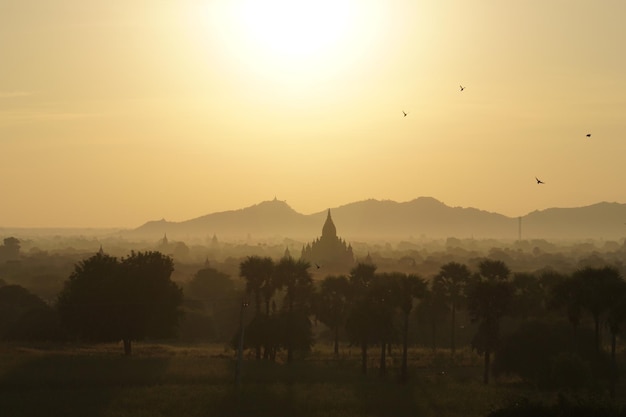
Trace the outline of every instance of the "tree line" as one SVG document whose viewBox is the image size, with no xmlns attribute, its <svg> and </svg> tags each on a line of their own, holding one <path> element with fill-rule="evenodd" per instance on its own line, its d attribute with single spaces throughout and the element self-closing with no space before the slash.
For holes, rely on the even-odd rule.
<svg viewBox="0 0 626 417">
<path fill-rule="evenodd" d="M 253 312 L 245 324 L 245 346 L 257 360 L 275 361 L 280 352 L 288 364 L 308 353 L 315 342 L 313 323 L 321 321 L 329 330 L 335 355 L 339 354 L 341 342 L 356 347 L 360 353 L 361 372 L 367 373 L 372 351 L 378 352 L 378 373 L 387 375 L 387 357 L 394 348 L 401 347 L 400 381 L 409 379 L 408 364 L 409 346 L 415 343 L 414 330 L 417 322 L 429 325 L 434 333 L 448 322 L 449 354 L 454 358 L 457 348 L 458 315 L 467 316 L 473 325 L 472 348 L 483 357 L 483 382 L 489 383 L 491 373 L 512 373 L 535 383 L 548 384 L 560 376 L 568 384 L 593 377 L 607 380 L 612 394 L 618 379 L 617 344 L 626 320 L 626 283 L 618 269 L 610 266 L 581 268 L 568 275 L 548 270 L 537 274 L 513 273 L 503 261 L 483 258 L 474 272 L 464 264 L 451 261 L 442 265 L 437 274 L 429 278 L 402 272 L 379 272 L 373 263 L 358 263 L 345 275 L 329 275 L 318 281 L 313 281 L 310 263 L 287 256 L 278 260 L 260 256 L 248 256 L 239 264 L 239 274 L 245 283 L 245 290 L 237 297 L 226 299 L 232 308 L 228 314 L 235 317 L 242 302 Z M 123 341 L 124 352 L 130 354 L 133 340 L 174 337 L 185 319 L 183 288 L 172 281 L 173 259 L 157 251 L 133 252 L 122 259 L 100 253 L 76 263 L 53 306 L 47 305 L 16 285 L 0 286 L 0 338 L 22 340 L 53 338 L 55 334 L 63 334 L 66 340 Z M 234 288 L 229 277 L 207 267 L 198 272 L 187 288 L 198 292 L 203 281 L 212 284 L 206 295 L 212 304 L 219 304 L 221 290 Z M 611 339 L 606 350 L 602 335 L 605 328 Z M 231 334 L 234 348 L 240 334 Z"/>
</svg>

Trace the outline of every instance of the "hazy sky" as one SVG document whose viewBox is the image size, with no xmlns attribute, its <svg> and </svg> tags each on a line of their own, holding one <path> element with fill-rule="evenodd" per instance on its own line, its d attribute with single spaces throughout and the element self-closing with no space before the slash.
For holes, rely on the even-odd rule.
<svg viewBox="0 0 626 417">
<path fill-rule="evenodd" d="M 182 221 L 209 213 L 241 208 L 277 197 L 304 215 L 368 198 L 408 201 L 420 196 L 432 196 L 451 206 L 474 207 L 515 217 L 550 207 L 573 207 L 605 201 L 626 202 L 626 0 L 306 0 L 0 0 L 0 226 L 136 227 L 148 220 Z"/>
</svg>

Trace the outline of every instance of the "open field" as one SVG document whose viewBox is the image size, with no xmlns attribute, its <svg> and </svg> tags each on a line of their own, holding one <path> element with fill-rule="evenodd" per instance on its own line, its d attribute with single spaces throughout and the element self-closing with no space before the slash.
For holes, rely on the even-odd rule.
<svg viewBox="0 0 626 417">
<path fill-rule="evenodd" d="M 121 355 L 121 347 L 115 344 L 77 347 L 41 346 L 28 348 L 11 345 L 0 346 L 0 415 L 14 417 L 56 416 L 77 417 L 241 416 L 405 416 L 460 417 L 485 416 L 490 410 L 507 404 L 519 397 L 539 398 L 543 394 L 526 389 L 516 381 L 498 381 L 486 387 L 481 382 L 480 357 L 468 351 L 461 351 L 454 367 L 450 362 L 446 351 L 435 356 L 430 350 L 412 350 L 411 382 L 406 385 L 397 383 L 398 363 L 392 363 L 387 377 L 380 377 L 374 365 L 367 376 L 360 375 L 358 351 L 345 351 L 338 360 L 327 350 L 316 350 L 310 356 L 291 365 L 255 361 L 249 357 L 244 361 L 241 391 L 237 395 L 234 385 L 235 355 L 221 346 L 205 345 L 186 347 L 162 344 L 145 344 L 137 343 L 132 358 Z M 372 361 L 378 354 L 374 348 L 371 353 Z"/>
</svg>

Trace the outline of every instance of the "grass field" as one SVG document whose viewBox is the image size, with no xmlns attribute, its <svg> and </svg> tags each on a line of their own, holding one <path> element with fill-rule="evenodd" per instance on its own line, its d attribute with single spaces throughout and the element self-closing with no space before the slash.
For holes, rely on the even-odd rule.
<svg viewBox="0 0 626 417">
<path fill-rule="evenodd" d="M 460 351 L 453 365 L 445 351 L 437 355 L 427 350 L 411 351 L 411 381 L 405 385 L 397 383 L 398 363 L 390 363 L 388 376 L 380 377 L 373 361 L 369 375 L 361 376 L 358 351 L 345 351 L 336 359 L 329 350 L 316 350 L 305 359 L 290 365 L 260 361 L 247 357 L 243 363 L 242 384 L 239 392 L 235 392 L 234 379 L 235 362 L 233 352 L 214 345 L 184 347 L 174 345 L 137 343 L 132 357 L 123 356 L 119 345 L 22 347 L 11 345 L 0 345 L 0 417 L 62 416 L 66 417 L 255 416 L 322 416 L 363 417 L 386 416 L 478 417 L 521 396 L 538 397 L 543 395 L 524 388 L 514 381 L 497 381 L 487 387 L 481 383 L 480 357 L 468 351 Z"/>
</svg>

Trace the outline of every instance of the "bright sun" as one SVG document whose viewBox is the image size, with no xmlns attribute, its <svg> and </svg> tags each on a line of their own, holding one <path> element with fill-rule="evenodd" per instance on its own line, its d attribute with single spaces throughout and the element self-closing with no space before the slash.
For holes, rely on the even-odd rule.
<svg viewBox="0 0 626 417">
<path fill-rule="evenodd" d="M 318 77 L 345 71 L 350 64 L 372 46 L 372 39 L 378 35 L 380 18 L 379 2 L 363 0 L 226 0 L 217 2 L 218 6 L 210 11 L 211 30 L 216 33 L 222 45 L 241 65 L 264 76 L 287 81 L 309 77 Z"/>
<path fill-rule="evenodd" d="M 297 60 L 310 58 L 327 53 L 334 46 L 340 45 L 345 41 L 351 30 L 351 5 L 349 1 L 327 0 L 308 0 L 304 1 L 284 0 L 272 0 L 268 1 L 246 0 L 241 3 L 240 8 L 241 23 L 249 38 L 257 47 L 265 49 L 269 53 L 291 60 Z"/>
</svg>

